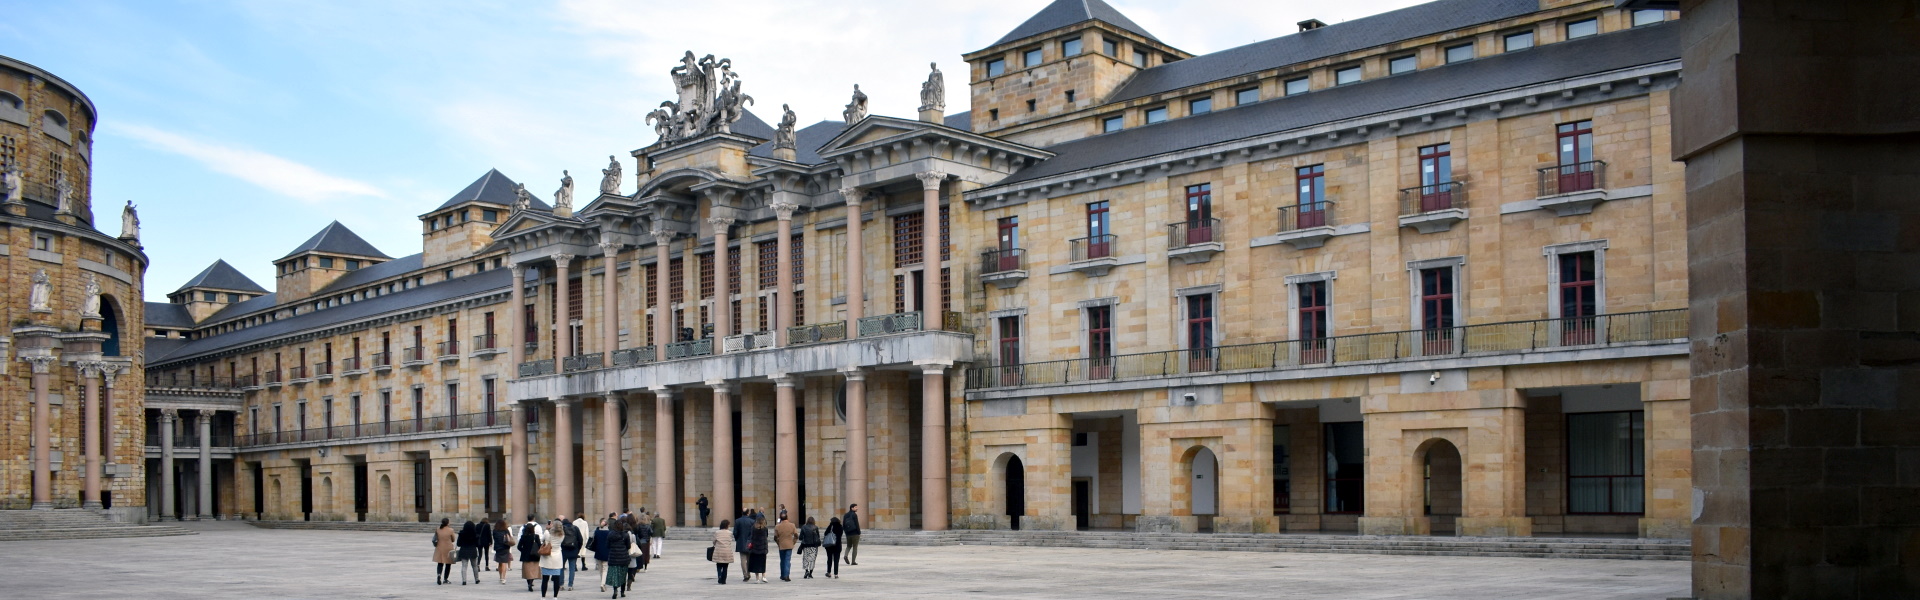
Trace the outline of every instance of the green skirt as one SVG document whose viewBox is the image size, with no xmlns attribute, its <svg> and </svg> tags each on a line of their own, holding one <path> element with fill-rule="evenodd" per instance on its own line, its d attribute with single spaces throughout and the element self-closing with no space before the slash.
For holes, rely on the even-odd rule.
<svg viewBox="0 0 1920 600">
<path fill-rule="evenodd" d="M 610 586 L 625 586 L 627 579 L 627 567 L 623 564 L 618 564 L 608 563 L 606 570 L 606 577 L 603 584 Z"/>
</svg>

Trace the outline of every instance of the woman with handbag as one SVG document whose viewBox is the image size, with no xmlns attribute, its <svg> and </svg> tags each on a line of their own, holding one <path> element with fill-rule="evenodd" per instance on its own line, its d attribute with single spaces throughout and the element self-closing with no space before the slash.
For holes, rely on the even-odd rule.
<svg viewBox="0 0 1920 600">
<path fill-rule="evenodd" d="M 565 575 L 565 557 L 558 547 L 564 526 L 562 520 L 554 519 L 549 522 L 546 531 L 542 533 L 538 553 L 538 562 L 541 578 L 541 597 L 546 597 L 548 582 L 552 583 L 554 597 L 559 597 Z"/>
<path fill-rule="evenodd" d="M 813 578 L 813 572 L 822 543 L 819 529 L 813 517 L 808 517 L 805 523 L 799 530 L 798 534 L 803 572 L 803 578 Z"/>
<path fill-rule="evenodd" d="M 433 557 L 436 564 L 436 585 L 446 584 L 450 582 L 452 567 L 455 562 L 455 550 L 457 542 L 457 533 L 451 528 L 449 519 L 443 518 L 439 526 L 434 533 L 434 552 Z"/>
<path fill-rule="evenodd" d="M 540 531 L 539 527 L 531 518 L 524 525 L 520 526 L 516 544 L 522 569 L 522 577 L 526 582 L 528 592 L 534 591 L 534 581 L 541 578 L 539 563 L 539 551 L 544 541 L 544 533 Z"/>
<path fill-rule="evenodd" d="M 497 564 L 500 584 L 504 585 L 506 580 L 506 573 L 512 561 L 512 556 L 511 552 L 514 546 L 514 541 L 510 531 L 503 518 L 495 521 L 490 536 L 492 545 L 493 559 Z"/>
<path fill-rule="evenodd" d="M 605 533 L 601 548 L 606 559 L 602 564 L 605 577 L 599 591 L 606 592 L 609 586 L 613 587 L 613 598 L 620 598 L 625 592 L 629 557 L 630 539 L 624 522 L 614 519 L 610 524 L 611 529 Z"/>
<path fill-rule="evenodd" d="M 715 563 L 718 576 L 718 584 L 722 585 L 726 584 L 729 565 L 734 562 L 736 538 L 730 530 L 731 522 L 724 518 L 719 521 L 719 528 L 715 530 L 709 550 L 709 560 Z"/>
<path fill-rule="evenodd" d="M 830 578 L 838 578 L 839 568 L 844 532 L 840 519 L 836 517 L 831 519 L 822 537 L 822 544 L 827 554 L 827 566 L 824 575 Z"/>
<path fill-rule="evenodd" d="M 767 583 L 765 576 L 766 564 L 766 558 L 769 551 L 768 545 L 769 535 L 765 520 L 755 520 L 748 542 L 748 562 L 747 569 L 750 581 L 755 581 L 762 584 Z"/>
</svg>

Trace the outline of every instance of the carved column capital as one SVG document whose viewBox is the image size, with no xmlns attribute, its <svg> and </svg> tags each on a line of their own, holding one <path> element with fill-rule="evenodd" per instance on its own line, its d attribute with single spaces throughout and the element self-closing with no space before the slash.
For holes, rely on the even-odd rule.
<svg viewBox="0 0 1920 600">
<path fill-rule="evenodd" d="M 570 254 L 556 254 L 552 257 L 556 264 L 560 268 L 568 268 L 570 264 L 576 257 Z"/>
<path fill-rule="evenodd" d="M 552 402 L 556 408 L 565 407 L 570 410 L 574 407 L 578 405 L 579 401 L 577 398 L 565 397 L 553 399 Z"/>
<path fill-rule="evenodd" d="M 774 374 L 771 378 L 775 383 L 777 387 L 796 388 L 801 387 L 802 379 L 800 376 L 785 374 Z"/>
<path fill-rule="evenodd" d="M 675 232 L 663 226 L 657 224 L 650 228 L 650 234 L 660 243 L 666 243 L 671 241 L 676 236 Z"/>
<path fill-rule="evenodd" d="M 946 363 L 921 363 L 916 365 L 921 368 L 924 375 L 944 375 L 947 370 L 953 365 Z"/>
<path fill-rule="evenodd" d="M 202 410 L 198 412 L 198 421 L 201 426 L 210 426 L 216 412 L 213 411 Z"/>
<path fill-rule="evenodd" d="M 649 389 L 656 397 L 671 400 L 676 391 L 669 387 L 657 387 Z"/>
<path fill-rule="evenodd" d="M 783 200 L 778 200 L 770 204 L 770 208 L 775 212 L 777 220 L 786 221 L 791 220 L 794 213 L 799 208 L 798 204 Z"/>
<path fill-rule="evenodd" d="M 919 179 L 923 186 L 923 190 L 938 190 L 940 185 L 947 177 L 946 173 L 938 171 L 925 171 L 914 174 Z"/>
<path fill-rule="evenodd" d="M 178 409 L 166 408 L 161 410 L 163 420 L 169 424 L 178 420 Z"/>
<path fill-rule="evenodd" d="M 57 357 L 50 354 L 45 354 L 41 355 L 28 355 L 20 357 L 20 360 L 28 362 L 33 373 L 37 374 L 50 373 L 54 365 L 57 361 Z"/>
<path fill-rule="evenodd" d="M 717 233 L 728 231 L 737 220 L 729 217 L 708 217 L 705 222 Z"/>
<path fill-rule="evenodd" d="M 104 361 L 92 360 L 77 360 L 72 363 L 73 367 L 82 378 L 103 377 L 115 366 Z"/>
<path fill-rule="evenodd" d="M 858 367 L 847 367 L 839 370 L 843 377 L 849 381 L 864 381 L 866 374 L 865 369 Z"/>
<path fill-rule="evenodd" d="M 857 206 L 864 201 L 865 193 L 861 188 L 849 186 L 840 188 L 839 192 L 843 197 L 847 205 L 852 206 Z"/>
<path fill-rule="evenodd" d="M 622 245 L 614 240 L 610 236 L 602 239 L 597 245 L 606 256 L 616 256 Z"/>
<path fill-rule="evenodd" d="M 715 381 L 707 381 L 706 385 L 716 393 L 732 393 L 738 389 L 738 385 L 730 381 L 720 380 Z"/>
</svg>

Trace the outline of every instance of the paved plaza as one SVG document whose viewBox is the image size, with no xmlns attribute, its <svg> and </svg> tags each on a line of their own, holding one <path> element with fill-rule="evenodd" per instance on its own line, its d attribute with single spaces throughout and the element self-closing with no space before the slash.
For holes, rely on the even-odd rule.
<svg viewBox="0 0 1920 600">
<path fill-rule="evenodd" d="M 776 597 L 894 598 L 931 597 L 1107 598 L 1119 593 L 1142 598 L 1543 599 L 1661 599 L 1686 596 L 1690 566 L 1687 562 L 1080 549 L 982 546 L 927 547 L 865 546 L 860 566 L 844 567 L 845 578 L 779 581 L 777 556 L 769 561 L 770 583 L 715 585 L 701 545 L 677 539 L 635 586 L 635 598 Z M 35 541 L 0 544 L 0 563 L 8 565 L 4 597 L 26 599 L 97 598 L 535 598 L 513 570 L 505 587 L 489 572 L 484 585 L 434 585 L 426 535 L 398 533 L 268 530 L 237 523 L 185 523 L 202 533 L 195 536 L 109 540 Z M 582 573 L 574 598 L 605 598 L 586 582 L 601 572 Z"/>
</svg>

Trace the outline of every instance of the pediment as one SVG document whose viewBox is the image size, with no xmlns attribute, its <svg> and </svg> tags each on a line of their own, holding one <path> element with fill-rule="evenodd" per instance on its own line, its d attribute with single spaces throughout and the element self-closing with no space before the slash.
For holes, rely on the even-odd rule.
<svg viewBox="0 0 1920 600">
<path fill-rule="evenodd" d="M 911 132 L 914 130 L 877 125 L 863 132 L 856 138 L 849 142 L 849 145 L 859 145 L 883 140 Z"/>
</svg>

